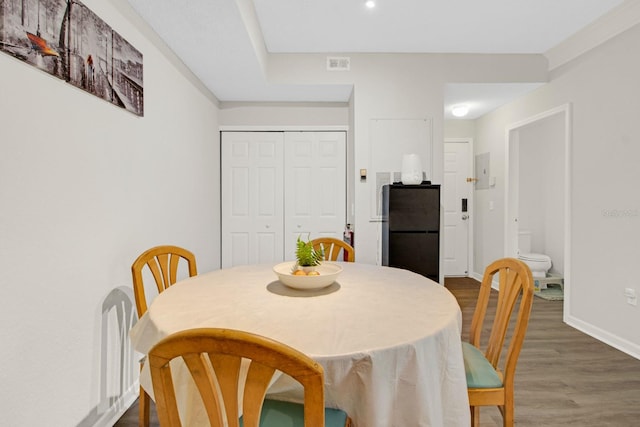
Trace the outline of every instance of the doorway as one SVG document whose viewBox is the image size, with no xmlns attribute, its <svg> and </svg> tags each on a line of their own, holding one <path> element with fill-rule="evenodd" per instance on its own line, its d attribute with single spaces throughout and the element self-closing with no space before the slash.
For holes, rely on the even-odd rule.
<svg viewBox="0 0 640 427">
<path fill-rule="evenodd" d="M 567 314 L 570 300 L 570 224 L 570 105 L 567 104 L 506 127 L 506 186 L 505 256 L 516 257 L 518 253 L 518 233 L 527 232 L 531 237 L 531 251 L 550 255 L 552 262 L 551 272 L 564 276 L 564 309 Z"/>
<path fill-rule="evenodd" d="M 459 139 L 445 139 L 444 146 L 444 177 L 442 189 L 443 219 L 443 273 L 445 277 L 467 277 L 472 269 L 469 261 L 473 259 L 472 252 L 473 220 L 472 212 L 473 204 L 473 182 L 467 179 L 474 176 L 471 158 L 473 151 L 473 140 L 469 138 L 461 138 Z"/>
</svg>

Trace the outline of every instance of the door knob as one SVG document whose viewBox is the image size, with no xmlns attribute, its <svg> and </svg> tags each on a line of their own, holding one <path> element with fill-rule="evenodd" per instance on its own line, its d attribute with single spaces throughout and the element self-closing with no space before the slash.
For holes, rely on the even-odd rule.
<svg viewBox="0 0 640 427">
<path fill-rule="evenodd" d="M 462 220 L 467 220 L 469 217 L 469 215 L 465 214 L 462 215 Z"/>
</svg>

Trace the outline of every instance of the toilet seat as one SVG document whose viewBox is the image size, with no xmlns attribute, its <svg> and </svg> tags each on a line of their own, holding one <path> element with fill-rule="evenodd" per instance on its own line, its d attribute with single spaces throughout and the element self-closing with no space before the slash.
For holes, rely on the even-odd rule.
<svg viewBox="0 0 640 427">
<path fill-rule="evenodd" d="M 523 254 L 519 254 L 518 258 L 524 261 L 542 262 L 551 261 L 550 257 L 548 255 L 535 253 L 521 253 Z"/>
<path fill-rule="evenodd" d="M 534 278 L 542 278 L 546 277 L 546 273 L 552 267 L 551 259 L 548 255 L 535 253 L 523 253 L 518 255 L 518 259 L 524 262 L 529 267 Z"/>
</svg>

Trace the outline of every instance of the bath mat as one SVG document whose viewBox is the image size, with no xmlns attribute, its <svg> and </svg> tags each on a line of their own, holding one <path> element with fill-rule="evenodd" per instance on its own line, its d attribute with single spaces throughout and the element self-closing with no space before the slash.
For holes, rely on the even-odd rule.
<svg viewBox="0 0 640 427">
<path fill-rule="evenodd" d="M 534 292 L 534 296 L 535 295 L 546 300 L 564 300 L 563 294 L 563 290 L 559 284 L 548 284 L 546 289 L 543 289 L 538 292 Z"/>
</svg>

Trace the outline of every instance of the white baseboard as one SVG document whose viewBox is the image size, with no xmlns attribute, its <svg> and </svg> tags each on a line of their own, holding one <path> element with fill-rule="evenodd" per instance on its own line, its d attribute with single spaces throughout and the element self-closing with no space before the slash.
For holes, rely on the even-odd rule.
<svg viewBox="0 0 640 427">
<path fill-rule="evenodd" d="M 139 396 L 139 383 L 136 381 L 133 385 L 115 400 L 112 405 L 99 415 L 95 414 L 98 412 L 96 408 L 81 422 L 76 427 L 112 427 L 132 405 Z"/>
<path fill-rule="evenodd" d="M 586 334 L 627 354 L 639 360 L 640 360 L 640 346 L 625 339 L 619 337 L 581 320 L 569 315 L 565 314 L 564 319 L 565 323 Z"/>
<path fill-rule="evenodd" d="M 482 283 L 483 275 L 482 273 L 472 272 L 470 276 L 468 276 Z"/>
<path fill-rule="evenodd" d="M 640 360 L 640 345 L 634 343 L 619 337 L 590 324 L 565 313 L 563 321 L 568 325 L 596 339 L 621 351 L 639 360 Z M 481 282 L 482 280 L 482 275 L 478 273 L 472 273 L 471 277 Z M 498 281 L 494 280 L 492 283 L 492 288 L 498 290 Z"/>
</svg>

